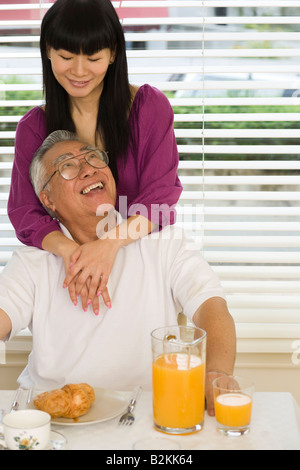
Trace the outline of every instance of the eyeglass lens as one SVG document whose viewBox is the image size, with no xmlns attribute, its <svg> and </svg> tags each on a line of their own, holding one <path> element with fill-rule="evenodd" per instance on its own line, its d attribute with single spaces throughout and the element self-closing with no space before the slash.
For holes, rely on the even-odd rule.
<svg viewBox="0 0 300 470">
<path fill-rule="evenodd" d="M 98 168 L 105 168 L 108 164 L 108 160 L 106 152 L 96 151 L 92 151 L 84 155 L 81 159 L 74 157 L 70 158 L 63 162 L 59 167 L 59 171 L 61 175 L 64 179 L 68 180 L 76 178 L 80 171 L 82 165 L 80 160 L 84 159 L 87 163 L 93 167 Z"/>
</svg>

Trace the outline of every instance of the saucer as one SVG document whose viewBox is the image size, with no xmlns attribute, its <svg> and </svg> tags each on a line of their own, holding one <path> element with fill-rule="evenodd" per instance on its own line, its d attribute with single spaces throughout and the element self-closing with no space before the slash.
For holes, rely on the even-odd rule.
<svg viewBox="0 0 300 470">
<path fill-rule="evenodd" d="M 46 450 L 62 450 L 66 447 L 67 443 L 67 440 L 64 435 L 60 433 L 55 431 L 51 431 L 50 434 L 50 443 Z M 7 450 L 6 446 L 5 441 L 0 441 L 0 450 Z"/>
</svg>

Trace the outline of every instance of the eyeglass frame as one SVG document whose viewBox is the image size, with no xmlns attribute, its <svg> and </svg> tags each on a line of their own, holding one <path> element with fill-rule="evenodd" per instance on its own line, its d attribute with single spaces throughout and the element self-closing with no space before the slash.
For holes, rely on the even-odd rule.
<svg viewBox="0 0 300 470">
<path fill-rule="evenodd" d="M 74 179 L 79 175 L 80 171 L 82 168 L 81 160 L 85 160 L 87 164 L 94 168 L 100 169 L 108 167 L 109 161 L 108 152 L 101 150 L 97 148 L 91 148 L 82 153 L 66 159 L 63 162 L 59 163 L 59 166 L 67 161 L 74 159 L 77 159 L 79 163 L 79 170 L 77 174 L 77 175 L 72 178 L 68 179 L 63 176 L 60 171 L 60 168 L 57 168 L 48 179 L 44 185 L 42 189 L 42 191 L 44 190 L 51 180 L 54 175 L 58 172 L 59 172 L 60 176 L 67 181 L 70 181 Z M 95 151 L 100 152 L 104 154 L 105 155 L 107 159 L 107 163 L 106 164 L 103 160 L 104 166 L 102 167 L 96 167 L 91 164 L 86 158 L 85 155 Z M 80 160 L 78 157 L 82 156 L 83 154 L 83 156 Z"/>
</svg>

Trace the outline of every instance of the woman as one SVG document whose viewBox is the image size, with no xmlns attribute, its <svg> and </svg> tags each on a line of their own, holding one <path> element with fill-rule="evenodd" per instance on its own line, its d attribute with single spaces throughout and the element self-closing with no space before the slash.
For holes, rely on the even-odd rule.
<svg viewBox="0 0 300 470">
<path fill-rule="evenodd" d="M 180 196 L 182 188 L 177 175 L 178 153 L 173 128 L 173 112 L 168 100 L 161 92 L 148 85 L 137 88 L 129 83 L 128 76 L 124 34 L 118 17 L 110 0 L 57 0 L 46 14 L 42 22 L 40 44 L 43 68 L 45 106 L 32 108 L 18 123 L 15 142 L 15 157 L 12 175 L 12 182 L 8 204 L 8 214 L 19 238 L 24 244 L 37 247 L 63 257 L 67 275 L 63 286 L 68 288 L 73 303 L 77 306 L 77 294 L 81 294 L 82 305 L 85 310 L 91 303 L 94 310 L 98 314 L 100 294 L 109 308 L 111 303 L 106 286 L 115 258 L 120 248 L 146 235 L 158 227 L 174 223 L 174 207 Z M 63 235 L 57 222 L 49 217 L 34 194 L 29 177 L 29 166 L 35 153 L 49 133 L 59 129 L 73 131 L 82 141 L 108 152 L 111 170 L 117 182 L 118 200 L 116 208 L 126 218 L 120 226 L 118 240 L 106 233 L 106 237 L 92 243 L 80 246 Z M 146 211 L 134 212 L 136 207 L 143 207 Z"/>
</svg>

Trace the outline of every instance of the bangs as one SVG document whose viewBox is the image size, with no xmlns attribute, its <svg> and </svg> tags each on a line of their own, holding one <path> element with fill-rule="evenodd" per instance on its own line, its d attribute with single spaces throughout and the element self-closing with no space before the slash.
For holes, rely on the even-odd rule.
<svg viewBox="0 0 300 470">
<path fill-rule="evenodd" d="M 60 15 L 51 25 L 46 33 L 45 38 L 46 44 L 56 50 L 63 49 L 74 54 L 92 55 L 103 49 L 108 48 L 112 51 L 117 48 L 117 39 L 114 27 L 106 16 L 106 20 L 104 23 L 104 17 L 92 8 L 88 8 L 88 4 L 80 4 L 86 8 L 79 8 L 70 10 L 67 15 Z"/>
</svg>

